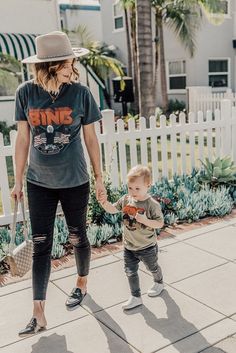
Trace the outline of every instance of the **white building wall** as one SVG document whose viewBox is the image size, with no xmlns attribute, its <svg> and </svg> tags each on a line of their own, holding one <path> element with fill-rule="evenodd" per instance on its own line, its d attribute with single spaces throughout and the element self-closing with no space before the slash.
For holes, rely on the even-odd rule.
<svg viewBox="0 0 236 353">
<path fill-rule="evenodd" d="M 57 2 L 56 0 L 9 0 L 5 1 L 1 0 L 0 3 L 0 12 L 1 16 L 0 27 L 0 32 L 7 33 L 5 32 L 14 33 L 20 33 L 41 34 L 60 29 L 60 21 Z"/>
<path fill-rule="evenodd" d="M 127 56 L 127 47 L 126 34 L 125 29 L 118 30 L 114 30 L 113 6 L 115 2 L 115 0 L 102 0 L 101 3 L 102 26 L 103 38 L 103 40 L 106 44 L 111 45 L 115 45 L 117 49 L 116 51 L 117 57 L 119 60 L 126 64 L 128 59 Z"/>
<path fill-rule="evenodd" d="M 60 11 L 60 15 L 62 22 L 63 28 L 70 30 L 75 30 L 80 25 L 85 26 L 88 30 L 94 40 L 99 41 L 103 41 L 102 28 L 102 24 L 100 4 L 99 0 L 58 0 Z"/>
<path fill-rule="evenodd" d="M 236 92 L 236 49 L 233 49 L 232 39 L 236 39 L 236 0 L 229 1 L 230 9 L 230 16 L 226 17 L 221 25 L 216 26 L 204 19 L 201 26 L 196 34 L 196 50 L 193 58 L 190 58 L 190 56 L 174 33 L 167 28 L 164 29 L 165 51 L 166 61 L 185 60 L 186 62 L 187 86 L 208 86 L 208 60 L 211 58 L 230 58 L 230 68 L 229 87 Z M 113 22 L 112 5 L 116 0 L 103 0 L 101 3 L 104 41 L 109 44 L 113 44 L 118 48 L 117 52 L 120 59 L 126 63 L 127 63 L 127 52 L 126 35 L 125 31 L 115 32 L 113 29 Z M 186 92 L 182 93 L 174 92 L 169 91 L 169 98 L 187 101 Z M 160 98 L 160 87 L 158 87 L 158 94 Z"/>
<path fill-rule="evenodd" d="M 61 16 L 63 19 L 65 27 L 68 30 L 76 30 L 76 29 L 79 25 L 86 26 L 86 27 L 94 40 L 99 41 L 103 41 L 102 32 L 101 15 L 100 11 L 88 10 L 80 10 L 66 9 L 65 11 L 61 12 Z"/>
<path fill-rule="evenodd" d="M 182 60 L 186 60 L 187 86 L 208 86 L 209 82 L 208 77 L 208 60 L 211 59 L 230 58 L 229 81 L 229 87 L 234 90 L 236 89 L 235 80 L 235 59 L 236 49 L 233 49 L 232 41 L 234 37 L 234 28 L 233 15 L 229 18 L 226 18 L 222 24 L 217 26 L 209 23 L 205 20 L 203 21 L 201 29 L 197 32 L 196 41 L 196 50 L 192 59 L 184 47 L 176 37 L 174 33 L 167 28 L 165 28 L 164 36 L 165 40 L 165 45 L 166 61 Z M 169 92 L 170 99 L 172 96 L 176 97 L 177 95 L 184 100 L 186 93 L 181 93 L 179 94 L 175 92 L 172 94 Z"/>
</svg>

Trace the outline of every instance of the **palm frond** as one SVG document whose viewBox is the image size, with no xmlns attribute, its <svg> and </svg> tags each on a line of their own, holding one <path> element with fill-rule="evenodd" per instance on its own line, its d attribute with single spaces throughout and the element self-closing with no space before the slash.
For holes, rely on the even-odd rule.
<svg viewBox="0 0 236 353">
<path fill-rule="evenodd" d="M 165 13 L 163 20 L 167 25 L 171 29 L 175 32 L 176 35 L 181 41 L 185 47 L 189 52 L 192 57 L 196 48 L 196 39 L 195 41 L 197 30 L 199 29 L 201 22 L 201 10 L 199 6 L 195 2 L 195 4 L 191 1 L 179 1 L 171 2 L 166 6 Z"/>
</svg>

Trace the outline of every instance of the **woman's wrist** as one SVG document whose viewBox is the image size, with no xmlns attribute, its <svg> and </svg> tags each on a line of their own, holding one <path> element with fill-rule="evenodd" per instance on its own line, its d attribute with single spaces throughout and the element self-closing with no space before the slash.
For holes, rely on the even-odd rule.
<svg viewBox="0 0 236 353">
<path fill-rule="evenodd" d="M 102 174 L 103 173 L 94 173 L 94 177 L 96 181 L 101 180 L 102 182 L 102 177 L 103 179 Z"/>
<path fill-rule="evenodd" d="M 15 185 L 22 186 L 23 184 L 23 180 L 21 179 L 16 178 L 15 183 Z"/>
</svg>

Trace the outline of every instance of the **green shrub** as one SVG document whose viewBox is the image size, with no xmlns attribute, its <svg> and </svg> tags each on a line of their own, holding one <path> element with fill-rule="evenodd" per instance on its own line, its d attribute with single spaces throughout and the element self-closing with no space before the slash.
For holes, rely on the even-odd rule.
<svg viewBox="0 0 236 353">
<path fill-rule="evenodd" d="M 10 143 L 10 135 L 9 135 L 11 130 L 16 130 L 16 126 L 15 124 L 11 126 L 8 126 L 6 122 L 4 121 L 0 121 L 0 133 L 2 133 L 3 134 L 4 142 L 5 145 L 9 145 Z"/>
<path fill-rule="evenodd" d="M 180 111 L 185 111 L 186 105 L 184 101 L 180 101 L 176 99 L 174 100 L 170 99 L 172 100 L 169 100 L 168 107 L 168 114 L 172 114 L 173 113 L 178 115 Z"/>
</svg>

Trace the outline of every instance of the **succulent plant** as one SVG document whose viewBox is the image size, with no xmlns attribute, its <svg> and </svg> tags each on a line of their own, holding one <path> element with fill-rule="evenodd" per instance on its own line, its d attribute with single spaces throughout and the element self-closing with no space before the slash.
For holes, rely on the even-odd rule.
<svg viewBox="0 0 236 353">
<path fill-rule="evenodd" d="M 108 239 L 110 239 L 113 235 L 113 228 L 110 226 L 106 224 L 100 226 L 95 224 L 90 224 L 87 230 L 87 232 L 88 238 L 90 242 L 91 245 L 94 246 L 100 247 L 102 244 L 106 243 Z"/>
<path fill-rule="evenodd" d="M 173 212 L 169 212 L 171 213 L 167 213 L 164 217 L 164 223 L 167 225 L 173 225 L 177 222 L 178 218 Z"/>
<path fill-rule="evenodd" d="M 204 182 L 209 183 L 213 186 L 217 185 L 218 184 L 235 183 L 236 181 L 236 167 L 231 159 L 231 157 L 227 156 L 223 158 L 216 158 L 214 162 L 209 162 L 211 161 L 207 158 L 206 157 L 205 162 L 201 162 L 204 168 L 201 175 L 201 180 Z"/>
<path fill-rule="evenodd" d="M 103 215 L 102 223 L 105 223 L 111 225 L 111 226 L 115 226 L 117 224 L 121 225 L 122 219 L 122 214 L 121 212 L 114 214 L 112 214 L 105 212 L 104 217 Z"/>
<path fill-rule="evenodd" d="M 229 214 L 232 210 L 233 205 L 233 201 L 229 193 L 229 189 L 223 186 L 216 189 L 209 195 L 208 200 L 208 214 L 212 216 L 217 216 L 222 217 L 227 214 Z"/>
<path fill-rule="evenodd" d="M 60 258 L 65 255 L 65 250 L 63 246 L 63 245 L 54 242 L 53 244 L 51 256 L 53 259 L 57 259 Z"/>
</svg>

